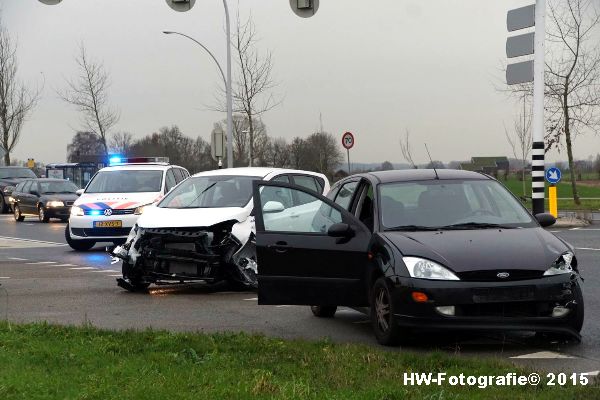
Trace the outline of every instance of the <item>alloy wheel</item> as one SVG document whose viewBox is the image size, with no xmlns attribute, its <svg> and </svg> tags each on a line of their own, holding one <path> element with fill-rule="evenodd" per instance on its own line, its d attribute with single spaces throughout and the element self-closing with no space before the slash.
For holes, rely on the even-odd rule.
<svg viewBox="0 0 600 400">
<path fill-rule="evenodd" d="M 378 325 L 382 332 L 388 332 L 390 325 L 390 308 L 389 299 L 386 291 L 382 287 L 377 294 L 375 308 L 377 320 Z"/>
</svg>

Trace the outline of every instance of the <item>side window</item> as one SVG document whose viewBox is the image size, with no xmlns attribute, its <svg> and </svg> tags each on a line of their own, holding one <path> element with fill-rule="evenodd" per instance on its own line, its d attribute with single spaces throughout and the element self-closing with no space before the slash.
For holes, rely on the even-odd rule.
<svg viewBox="0 0 600 400">
<path fill-rule="evenodd" d="M 352 198 L 355 192 L 358 185 L 358 181 L 350 182 L 343 185 L 335 197 L 334 202 L 342 207 L 347 210 L 349 210 L 351 203 Z"/>
<path fill-rule="evenodd" d="M 21 192 L 23 188 L 25 183 L 23 182 L 22 182 L 18 184 L 15 189 L 16 192 Z"/>
<path fill-rule="evenodd" d="M 190 175 L 188 171 L 184 169 L 180 169 L 181 175 L 182 173 L 183 180 L 187 179 Z"/>
<path fill-rule="evenodd" d="M 176 184 L 177 183 L 175 178 L 174 176 L 173 169 L 169 169 L 166 174 L 166 192 L 168 193 Z"/>
<path fill-rule="evenodd" d="M 290 183 L 289 177 L 286 175 L 280 175 L 276 177 L 271 180 L 277 182 Z"/>
<path fill-rule="evenodd" d="M 307 176 L 296 175 L 292 177 L 294 184 L 301 186 L 318 193 L 322 193 L 318 185 L 313 177 Z M 295 195 L 295 205 L 297 206 L 306 204 L 315 201 L 312 197 L 303 192 L 298 191 Z"/>
<path fill-rule="evenodd" d="M 23 192 L 25 193 L 29 193 L 31 188 L 32 182 L 33 181 L 28 181 L 24 183 Z"/>
<path fill-rule="evenodd" d="M 265 231 L 270 232 L 320 233 L 325 234 L 331 225 L 342 222 L 342 216 L 340 212 L 319 199 L 314 195 L 293 189 L 287 188 L 264 186 L 260 194 L 260 204 L 263 209 L 262 213 Z M 282 192 L 284 196 L 289 198 L 296 197 L 300 195 L 306 197 L 310 206 L 303 207 L 299 210 L 293 207 L 283 207 L 271 201 L 274 191 Z"/>
<path fill-rule="evenodd" d="M 185 179 L 184 171 L 182 169 L 178 168 L 174 168 L 173 170 L 175 177 L 176 182 L 179 183 Z"/>
</svg>

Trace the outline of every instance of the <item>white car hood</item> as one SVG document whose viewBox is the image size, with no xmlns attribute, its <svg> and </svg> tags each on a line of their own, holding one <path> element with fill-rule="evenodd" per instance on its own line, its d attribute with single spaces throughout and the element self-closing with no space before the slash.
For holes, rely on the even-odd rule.
<svg viewBox="0 0 600 400">
<path fill-rule="evenodd" d="M 198 227 L 208 227 L 224 221 L 233 220 L 241 222 L 247 219 L 250 213 L 249 209 L 235 207 L 227 208 L 201 208 L 179 209 L 160 208 L 154 207 L 147 207 L 137 222 L 138 226 L 145 228 Z"/>
</svg>

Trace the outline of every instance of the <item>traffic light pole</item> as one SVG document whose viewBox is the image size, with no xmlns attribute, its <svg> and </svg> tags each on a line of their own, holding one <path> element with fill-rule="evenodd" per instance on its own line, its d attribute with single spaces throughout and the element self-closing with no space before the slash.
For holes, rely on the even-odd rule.
<svg viewBox="0 0 600 400">
<path fill-rule="evenodd" d="M 536 0 L 535 17 L 534 82 L 533 105 L 532 137 L 533 141 L 532 146 L 532 210 L 534 215 L 545 212 L 545 205 L 544 201 L 545 193 L 545 153 L 544 136 L 545 132 L 544 125 L 544 88 L 545 82 L 544 78 L 545 64 L 544 58 L 545 52 L 544 46 L 546 29 L 545 28 L 546 0 Z"/>
</svg>

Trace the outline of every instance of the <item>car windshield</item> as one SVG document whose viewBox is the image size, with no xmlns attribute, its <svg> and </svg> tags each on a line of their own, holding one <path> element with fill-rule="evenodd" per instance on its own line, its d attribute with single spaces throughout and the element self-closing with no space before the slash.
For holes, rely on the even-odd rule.
<svg viewBox="0 0 600 400">
<path fill-rule="evenodd" d="M 163 170 L 114 170 L 112 171 L 101 171 L 96 174 L 86 188 L 85 193 L 129 193 L 152 192 L 161 192 L 162 184 Z"/>
<path fill-rule="evenodd" d="M 432 180 L 382 184 L 379 188 L 381 209 L 380 216 L 383 229 L 391 230 L 469 229 L 508 228 L 533 227 L 538 226 L 525 209 L 500 183 L 486 178 L 485 180 Z"/>
<path fill-rule="evenodd" d="M 253 176 L 199 176 L 189 178 L 171 191 L 158 205 L 158 207 L 183 209 L 188 208 L 210 208 L 233 207 L 244 207 L 250 200 L 252 196 L 252 180 L 261 180 L 261 177 Z"/>
<path fill-rule="evenodd" d="M 59 181 L 39 181 L 38 183 L 40 187 L 42 194 L 63 193 L 74 193 L 79 189 L 76 185 L 71 182 L 64 180 Z"/>
<path fill-rule="evenodd" d="M 0 179 L 13 178 L 38 178 L 33 171 L 27 168 L 4 168 L 0 170 Z"/>
</svg>

